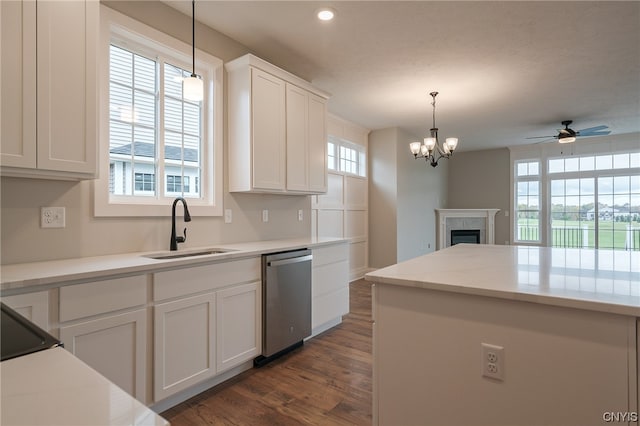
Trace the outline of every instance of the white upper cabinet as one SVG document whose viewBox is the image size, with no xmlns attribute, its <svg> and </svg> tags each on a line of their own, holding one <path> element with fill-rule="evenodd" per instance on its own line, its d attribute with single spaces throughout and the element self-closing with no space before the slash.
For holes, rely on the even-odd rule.
<svg viewBox="0 0 640 426">
<path fill-rule="evenodd" d="M 0 3 L 0 14 L 2 22 L 1 76 L 0 135 L 0 162 L 2 175 L 70 179 L 85 179 L 95 177 L 97 172 L 97 46 L 99 3 L 94 0 L 59 2 L 37 1 L 10 1 Z"/>
<path fill-rule="evenodd" d="M 315 88 L 303 80 L 252 55 L 247 55 L 227 63 L 229 95 L 228 99 L 229 141 L 229 188 L 231 192 L 244 192 L 314 194 L 326 192 L 327 171 L 326 166 L 326 148 L 327 94 Z"/>
</svg>

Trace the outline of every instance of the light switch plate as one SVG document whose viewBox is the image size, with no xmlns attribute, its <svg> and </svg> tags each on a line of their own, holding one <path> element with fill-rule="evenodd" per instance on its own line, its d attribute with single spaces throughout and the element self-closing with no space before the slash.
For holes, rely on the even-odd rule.
<svg viewBox="0 0 640 426">
<path fill-rule="evenodd" d="M 266 208 L 265 210 L 262 210 L 262 221 L 264 222 L 268 222 L 269 220 L 269 212 Z"/>
<path fill-rule="evenodd" d="M 224 223 L 232 223 L 232 210 L 230 209 L 225 209 L 224 212 Z"/>
<path fill-rule="evenodd" d="M 304 210 L 300 209 L 298 211 L 298 221 L 303 221 L 303 211 Z"/>
</svg>

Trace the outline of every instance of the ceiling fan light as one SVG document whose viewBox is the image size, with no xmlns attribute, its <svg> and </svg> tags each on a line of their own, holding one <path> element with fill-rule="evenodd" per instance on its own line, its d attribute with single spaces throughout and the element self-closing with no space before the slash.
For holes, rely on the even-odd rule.
<svg viewBox="0 0 640 426">
<path fill-rule="evenodd" d="M 558 139 L 558 142 L 562 144 L 575 142 L 576 138 L 575 136 L 570 136 L 568 137 L 563 137 Z"/>
</svg>

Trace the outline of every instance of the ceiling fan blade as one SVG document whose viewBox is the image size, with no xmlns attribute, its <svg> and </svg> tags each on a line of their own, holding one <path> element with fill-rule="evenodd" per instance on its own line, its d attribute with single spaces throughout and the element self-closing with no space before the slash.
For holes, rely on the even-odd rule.
<svg viewBox="0 0 640 426">
<path fill-rule="evenodd" d="M 544 136 L 530 137 L 525 138 L 527 139 L 533 139 L 550 138 L 555 138 L 558 136 L 554 135 L 552 136 Z"/>
<path fill-rule="evenodd" d="M 594 131 L 583 133 L 582 131 L 578 133 L 578 136 L 584 137 L 587 136 L 601 136 L 608 135 L 612 132 L 609 130 L 605 131 Z"/>
<path fill-rule="evenodd" d="M 595 132 L 593 131 L 598 131 L 608 129 L 608 126 L 606 125 L 599 125 L 601 126 L 597 126 L 589 128 L 579 130 L 579 133 L 582 135 L 586 135 L 584 134 Z"/>
</svg>

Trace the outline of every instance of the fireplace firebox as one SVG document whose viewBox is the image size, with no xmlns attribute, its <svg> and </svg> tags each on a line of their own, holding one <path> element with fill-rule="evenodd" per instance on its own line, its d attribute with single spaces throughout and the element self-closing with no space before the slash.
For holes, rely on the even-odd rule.
<svg viewBox="0 0 640 426">
<path fill-rule="evenodd" d="M 480 229 L 464 229 L 462 230 L 451 230 L 451 246 L 461 243 L 480 244 Z"/>
</svg>

